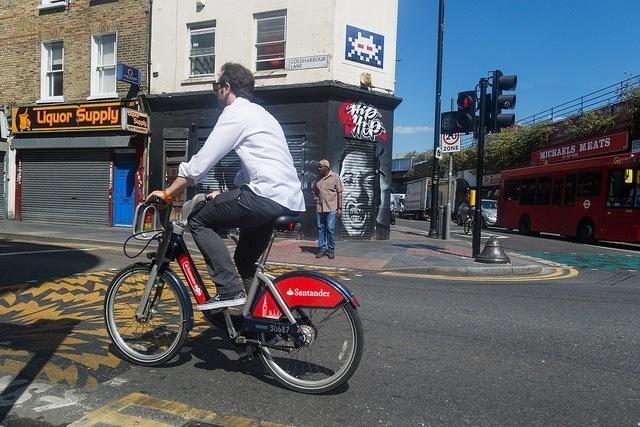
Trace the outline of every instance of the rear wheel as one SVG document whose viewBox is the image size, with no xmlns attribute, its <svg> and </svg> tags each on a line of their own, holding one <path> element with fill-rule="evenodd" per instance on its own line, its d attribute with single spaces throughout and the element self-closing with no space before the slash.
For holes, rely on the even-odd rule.
<svg viewBox="0 0 640 427">
<path fill-rule="evenodd" d="M 286 335 L 266 336 L 262 334 L 261 340 L 266 341 L 271 345 L 278 345 L 278 349 L 261 347 L 260 357 L 267 370 L 283 385 L 295 391 L 313 394 L 323 393 L 333 389 L 346 382 L 357 369 L 363 351 L 364 339 L 361 322 L 357 312 L 347 301 L 335 308 L 299 308 L 291 310 L 304 333 L 304 342 L 300 345 L 294 344 L 294 338 Z"/>
<path fill-rule="evenodd" d="M 595 227 L 593 222 L 589 219 L 584 219 L 586 220 L 581 221 L 578 227 L 577 233 L 578 241 L 585 244 L 591 244 L 595 242 Z"/>
</svg>

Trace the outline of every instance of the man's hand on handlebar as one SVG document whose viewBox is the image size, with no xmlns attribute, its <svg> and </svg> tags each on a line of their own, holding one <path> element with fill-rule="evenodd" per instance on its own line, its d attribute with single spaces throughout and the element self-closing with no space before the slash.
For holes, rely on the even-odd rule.
<svg viewBox="0 0 640 427">
<path fill-rule="evenodd" d="M 172 200 L 166 193 L 166 191 L 160 190 L 156 190 L 149 194 L 145 200 L 146 203 L 156 203 L 160 200 L 164 202 L 164 203 L 168 203 Z"/>
</svg>

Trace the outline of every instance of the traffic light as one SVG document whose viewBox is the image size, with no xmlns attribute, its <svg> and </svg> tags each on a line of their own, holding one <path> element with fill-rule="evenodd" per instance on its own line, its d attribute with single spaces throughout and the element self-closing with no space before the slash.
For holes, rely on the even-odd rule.
<svg viewBox="0 0 640 427">
<path fill-rule="evenodd" d="M 503 95 L 503 91 L 512 91 L 516 89 L 517 79 L 517 75 L 510 75 L 506 76 L 499 70 L 494 70 L 493 75 L 491 100 L 490 117 L 487 128 L 492 132 L 499 132 L 501 128 L 513 126 L 515 122 L 515 114 L 502 114 L 502 109 L 514 109 L 516 102 L 516 94 L 509 94 Z"/>
<path fill-rule="evenodd" d="M 469 133 L 474 131 L 474 127 L 477 96 L 475 91 L 466 91 L 458 93 L 457 101 L 458 111 L 441 113 L 441 134 Z"/>
</svg>

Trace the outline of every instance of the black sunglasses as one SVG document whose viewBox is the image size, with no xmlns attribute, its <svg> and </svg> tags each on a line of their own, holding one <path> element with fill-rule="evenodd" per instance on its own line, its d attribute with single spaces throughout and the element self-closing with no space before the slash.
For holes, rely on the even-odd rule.
<svg viewBox="0 0 640 427">
<path fill-rule="evenodd" d="M 225 81 L 224 83 L 218 82 L 214 82 L 213 85 L 213 91 L 217 92 L 227 84 Z"/>
</svg>

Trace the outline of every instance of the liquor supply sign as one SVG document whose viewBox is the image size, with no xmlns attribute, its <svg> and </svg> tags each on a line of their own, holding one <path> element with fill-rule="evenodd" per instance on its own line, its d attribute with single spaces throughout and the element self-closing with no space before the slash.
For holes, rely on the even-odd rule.
<svg viewBox="0 0 640 427">
<path fill-rule="evenodd" d="M 133 101 L 127 102 L 116 102 L 66 105 L 12 107 L 12 134 L 72 131 L 97 131 L 121 129 L 121 108 L 126 107 L 135 107 L 137 103 Z"/>
<path fill-rule="evenodd" d="M 536 165 L 561 162 L 562 161 L 579 159 L 610 154 L 627 150 L 628 146 L 628 132 L 620 132 L 614 134 L 597 137 L 591 139 L 536 151 L 532 153 L 531 164 Z"/>
</svg>

